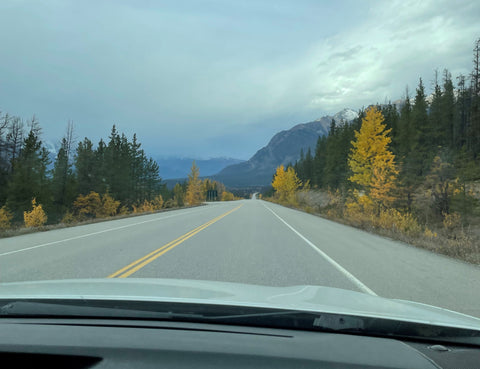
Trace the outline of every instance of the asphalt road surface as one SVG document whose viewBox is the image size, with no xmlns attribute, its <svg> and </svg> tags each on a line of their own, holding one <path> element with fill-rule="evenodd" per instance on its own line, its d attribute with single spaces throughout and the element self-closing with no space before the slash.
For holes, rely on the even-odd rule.
<svg viewBox="0 0 480 369">
<path fill-rule="evenodd" d="M 301 212 L 259 200 L 244 200 L 235 202 L 214 203 L 199 207 L 172 211 L 0 239 L 0 282 L 80 278 L 178 278 L 212 280 L 277 286 L 300 285 L 326 285 L 394 298 L 406 299 L 438 306 L 480 317 L 480 268 L 439 255 Z"/>
</svg>

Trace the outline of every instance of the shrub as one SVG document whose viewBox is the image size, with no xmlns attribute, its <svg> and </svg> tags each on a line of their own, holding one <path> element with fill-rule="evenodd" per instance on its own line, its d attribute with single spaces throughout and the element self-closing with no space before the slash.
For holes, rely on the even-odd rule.
<svg viewBox="0 0 480 369">
<path fill-rule="evenodd" d="M 391 230 L 395 232 L 399 232 L 405 234 L 409 236 L 416 236 L 420 234 L 422 229 L 416 219 L 412 214 L 408 213 L 401 214 L 398 210 L 391 208 L 381 211 L 378 217 L 374 218 L 374 224 L 379 227 L 383 229 Z"/>
<path fill-rule="evenodd" d="M 168 200 L 164 202 L 164 208 L 172 208 L 176 206 L 178 206 L 178 204 L 176 200 L 174 199 L 168 199 Z"/>
<path fill-rule="evenodd" d="M 95 218 L 102 210 L 102 201 L 99 194 L 93 191 L 86 195 L 79 195 L 74 202 L 74 206 L 78 215 L 78 219 L 82 220 L 86 218 Z"/>
<path fill-rule="evenodd" d="M 115 200 L 114 198 L 107 193 L 102 196 L 102 206 L 97 210 L 96 215 L 98 217 L 104 217 L 113 216 L 117 214 L 117 209 L 118 209 L 120 205 L 120 201 Z"/>
<path fill-rule="evenodd" d="M 143 204 L 139 205 L 140 206 L 134 205 L 133 206 L 133 213 L 137 213 L 152 212 L 154 211 L 154 207 L 153 203 L 148 201 L 149 200 L 144 200 Z"/>
<path fill-rule="evenodd" d="M 346 207 L 344 212 L 344 216 L 355 225 L 363 227 L 374 225 L 375 209 L 374 203 L 370 197 L 366 195 L 360 195 L 356 190 L 353 194 L 353 197 L 348 200 L 345 205 Z"/>
<path fill-rule="evenodd" d="M 44 211 L 41 204 L 36 205 L 36 198 L 32 199 L 32 210 L 29 212 L 24 211 L 24 222 L 26 227 L 28 228 L 33 227 L 37 227 L 41 226 L 45 224 L 47 220 L 47 216 Z"/>
<path fill-rule="evenodd" d="M 76 219 L 73 213 L 69 211 L 67 211 L 63 218 L 62 217 L 61 223 L 67 224 L 71 224 L 75 222 L 76 220 Z"/>
<path fill-rule="evenodd" d="M 126 206 L 122 206 L 118 211 L 118 215 L 125 215 L 129 213 L 129 211 L 127 207 Z"/>
<path fill-rule="evenodd" d="M 424 235 L 425 237 L 430 239 L 437 238 L 437 236 L 438 236 L 436 232 L 431 231 L 428 227 L 426 227 L 424 233 Z"/>
<path fill-rule="evenodd" d="M 6 206 L 2 206 L 4 207 L 0 208 L 0 230 L 5 230 L 10 229 L 11 225 L 11 221 L 13 217 L 13 215 L 8 209 Z"/>
<path fill-rule="evenodd" d="M 233 193 L 227 191 L 223 191 L 221 197 L 221 201 L 233 201 L 235 198 L 233 194 Z"/>
<path fill-rule="evenodd" d="M 161 210 L 164 204 L 164 201 L 161 195 L 158 195 L 153 199 L 152 204 L 154 210 Z"/>
</svg>

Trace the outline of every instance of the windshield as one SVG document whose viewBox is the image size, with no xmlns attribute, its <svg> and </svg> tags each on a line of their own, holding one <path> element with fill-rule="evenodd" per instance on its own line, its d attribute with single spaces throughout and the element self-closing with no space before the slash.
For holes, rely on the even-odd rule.
<svg viewBox="0 0 480 369">
<path fill-rule="evenodd" d="M 466 315 L 480 318 L 480 39 L 478 24 L 480 2 L 330 1 L 6 1 L 0 3 L 0 298 L 15 301 L 15 293 L 33 298 L 83 295 L 80 279 L 97 299 L 114 291 L 119 300 L 142 295 L 160 301 L 213 299 L 217 303 L 297 311 L 327 310 L 333 313 L 429 322 L 429 316 L 444 314 L 455 325 Z M 5 288 L 8 282 L 61 281 L 60 285 L 31 284 Z M 126 282 L 134 278 L 155 288 Z M 266 293 L 257 286 L 279 287 Z"/>
</svg>

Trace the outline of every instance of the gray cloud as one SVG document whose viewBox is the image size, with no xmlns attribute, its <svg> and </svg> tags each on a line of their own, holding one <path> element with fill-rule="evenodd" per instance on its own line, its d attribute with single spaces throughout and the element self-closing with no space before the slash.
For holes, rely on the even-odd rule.
<svg viewBox="0 0 480 369">
<path fill-rule="evenodd" d="M 147 150 L 163 155 L 234 156 L 247 158 L 280 129 L 349 107 L 354 109 L 388 98 L 396 99 L 402 95 L 406 84 L 413 90 L 420 76 L 427 80 L 433 76 L 433 69 L 448 67 L 454 75 L 470 72 L 472 44 L 478 35 L 479 2 L 470 1 L 453 2 L 365 1 L 324 2 L 320 1 L 247 1 L 227 3 L 223 1 L 134 1 L 90 1 L 74 2 L 59 0 L 43 2 L 0 1 L 0 109 L 26 118 L 34 113 L 40 118 L 47 138 L 59 138 L 68 120 L 74 120 L 78 137 L 88 136 L 94 139 L 107 136 L 113 122 L 129 135 L 136 131 Z"/>
</svg>

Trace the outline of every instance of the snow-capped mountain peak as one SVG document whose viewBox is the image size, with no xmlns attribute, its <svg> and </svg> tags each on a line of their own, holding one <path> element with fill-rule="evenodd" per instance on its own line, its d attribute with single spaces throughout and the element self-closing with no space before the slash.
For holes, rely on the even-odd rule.
<svg viewBox="0 0 480 369">
<path fill-rule="evenodd" d="M 333 118 L 334 118 L 336 122 L 345 121 L 345 122 L 349 122 L 357 118 L 359 113 L 349 108 L 346 108 L 335 114 Z"/>
<path fill-rule="evenodd" d="M 336 113 L 335 115 L 331 116 L 325 116 L 317 119 L 314 121 L 320 121 L 325 119 L 326 118 L 334 118 L 337 124 L 341 122 L 341 121 L 348 122 L 349 122 L 358 117 L 358 112 L 355 111 L 349 108 L 344 108 L 344 109 Z"/>
</svg>

